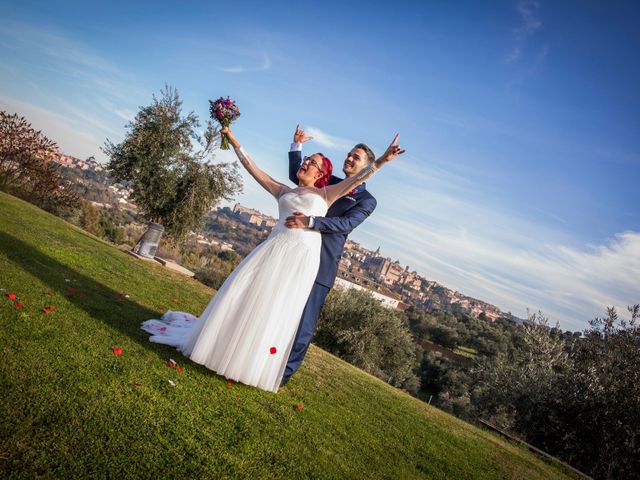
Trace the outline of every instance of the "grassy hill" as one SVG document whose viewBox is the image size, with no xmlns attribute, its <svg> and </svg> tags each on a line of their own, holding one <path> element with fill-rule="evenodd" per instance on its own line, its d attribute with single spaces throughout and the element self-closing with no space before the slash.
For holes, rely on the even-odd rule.
<svg viewBox="0 0 640 480">
<path fill-rule="evenodd" d="M 104 242 L 16 198 L 0 193 L 0 290 L 0 328 L 2 408 L 0 415 L 0 477 L 9 478 L 57 477 L 62 478 L 312 478 L 556 479 L 575 478 L 561 466 L 546 462 L 522 448 L 422 403 L 313 346 L 302 369 L 277 395 L 238 384 L 229 387 L 224 379 L 178 355 L 172 348 L 149 343 L 138 323 L 170 308 L 200 313 L 213 295 L 212 290 L 158 266 L 136 260 Z M 180 373 L 166 365 L 171 354 L 185 370 Z M 6 296 L 15 292 L 21 308 Z M 112 348 L 120 347 L 124 354 L 115 357 Z M 40 310 L 52 306 L 48 313 Z"/>
</svg>

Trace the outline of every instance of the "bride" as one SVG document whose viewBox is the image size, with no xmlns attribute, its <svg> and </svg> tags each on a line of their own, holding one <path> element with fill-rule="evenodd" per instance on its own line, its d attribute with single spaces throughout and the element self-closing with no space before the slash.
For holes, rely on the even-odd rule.
<svg viewBox="0 0 640 480">
<path fill-rule="evenodd" d="M 310 229 L 288 229 L 284 220 L 298 210 L 306 215 L 323 216 L 333 202 L 363 182 L 382 166 L 404 152 L 397 144 L 398 134 L 382 156 L 357 174 L 334 185 L 328 185 L 332 169 L 329 159 L 318 153 L 305 158 L 297 174 L 299 185 L 293 189 L 275 180 L 259 168 L 244 150 L 230 129 L 224 127 L 220 134 L 227 137 L 241 163 L 260 185 L 266 189 L 279 203 L 279 220 L 266 240 L 255 248 L 229 276 L 199 317 L 186 313 L 169 311 L 159 320 L 146 320 L 140 327 L 151 334 L 150 341 L 177 347 L 185 356 L 227 378 L 273 392 L 278 390 L 302 313 L 315 279 L 320 261 L 321 233 Z"/>
</svg>

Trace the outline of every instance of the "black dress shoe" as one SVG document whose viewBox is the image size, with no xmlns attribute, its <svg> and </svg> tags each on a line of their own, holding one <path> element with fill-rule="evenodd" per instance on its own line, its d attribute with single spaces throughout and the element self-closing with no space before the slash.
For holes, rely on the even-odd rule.
<svg viewBox="0 0 640 480">
<path fill-rule="evenodd" d="M 289 376 L 289 378 L 285 378 L 283 377 L 281 381 L 279 386 L 280 388 L 286 385 L 290 378 Z"/>
</svg>

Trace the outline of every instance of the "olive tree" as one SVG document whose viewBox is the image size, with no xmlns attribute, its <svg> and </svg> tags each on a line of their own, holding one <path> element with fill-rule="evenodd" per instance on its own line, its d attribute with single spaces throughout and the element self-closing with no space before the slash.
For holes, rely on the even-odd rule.
<svg viewBox="0 0 640 480">
<path fill-rule="evenodd" d="M 128 130 L 123 141 L 117 145 L 107 139 L 103 149 L 110 159 L 108 167 L 114 180 L 125 183 L 132 189 L 131 200 L 148 220 L 162 225 L 170 236 L 178 240 L 184 239 L 188 232 L 202 226 L 205 214 L 222 199 L 231 199 L 233 195 L 241 190 L 241 180 L 235 163 L 212 163 L 214 156 L 213 152 L 219 142 L 219 134 L 212 121 L 208 121 L 202 134 L 197 133 L 201 123 L 194 112 L 182 115 L 182 102 L 176 89 L 166 85 L 158 99 L 154 94 L 151 104 L 140 108 L 134 120 L 127 125 Z"/>
</svg>

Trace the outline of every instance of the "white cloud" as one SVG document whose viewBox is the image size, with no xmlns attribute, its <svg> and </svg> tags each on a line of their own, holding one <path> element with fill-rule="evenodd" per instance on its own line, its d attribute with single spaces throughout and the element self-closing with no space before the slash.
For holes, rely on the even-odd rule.
<svg viewBox="0 0 640 480">
<path fill-rule="evenodd" d="M 124 120 L 128 121 L 133 121 L 135 118 L 135 112 L 125 109 L 116 109 L 112 111 L 119 117 Z"/>
<path fill-rule="evenodd" d="M 11 23 L 0 27 L 0 36 L 9 41 L 12 48 L 27 46 L 30 50 L 39 52 L 56 60 L 61 65 L 72 65 L 84 69 L 97 70 L 117 75 L 124 75 L 123 71 L 97 53 L 89 51 L 86 47 L 53 30 L 38 26 L 22 23 Z"/>
<path fill-rule="evenodd" d="M 98 98 L 98 103 L 108 112 L 128 122 L 135 120 L 136 113 L 134 111 L 124 108 L 120 108 L 110 101 L 102 97 Z"/>
<path fill-rule="evenodd" d="M 514 62 L 521 59 L 527 39 L 533 35 L 542 27 L 543 23 L 539 18 L 538 13 L 540 6 L 538 1 L 524 0 L 519 3 L 517 9 L 522 21 L 521 25 L 513 30 L 514 45 L 510 53 L 504 58 L 507 63 Z M 548 52 L 548 48 L 545 47 L 543 56 L 538 55 L 538 58 L 544 58 Z"/>
<path fill-rule="evenodd" d="M 234 73 L 255 72 L 267 70 L 272 67 L 271 59 L 265 52 L 262 63 L 258 66 L 253 67 L 239 66 L 225 67 L 221 67 L 220 70 L 229 73 Z"/>
<path fill-rule="evenodd" d="M 318 128 L 310 126 L 305 126 L 305 133 L 312 137 L 314 142 L 323 147 L 341 151 L 345 151 L 349 150 L 357 143 L 347 139 L 331 135 Z"/>
<path fill-rule="evenodd" d="M 82 43 L 70 38 L 59 32 L 47 27 L 15 22 L 0 27 L 0 39 L 4 39 L 8 47 L 16 51 L 17 59 L 24 52 L 34 53 L 40 56 L 37 61 L 37 68 L 47 73 L 51 73 L 61 77 L 70 79 L 79 92 L 83 91 L 91 95 L 97 92 L 107 97 L 130 102 L 132 98 L 146 94 L 136 87 L 136 79 L 115 65 L 99 53 L 91 50 Z M 14 67 L 15 75 L 19 72 Z"/>
<path fill-rule="evenodd" d="M 477 188 L 473 184 L 469 177 L 467 167 L 467 175 L 456 172 L 450 165 L 446 168 L 437 164 L 433 159 L 425 159 L 424 157 L 405 152 L 398 160 L 393 163 L 392 168 L 405 179 L 410 179 L 410 183 L 416 186 L 422 190 L 437 191 L 446 191 L 450 193 L 454 191 L 471 193 L 472 192 L 477 192 Z"/>
<path fill-rule="evenodd" d="M 68 113 L 68 118 L 82 120 L 81 124 L 93 126 L 92 132 L 99 132 L 103 134 L 108 134 L 113 138 L 120 138 L 123 132 L 119 130 L 114 129 L 111 125 L 100 120 L 97 111 L 86 112 L 76 107 L 70 103 L 58 98 L 56 100 L 63 110 Z"/>
<path fill-rule="evenodd" d="M 89 49 L 84 45 L 51 28 L 23 23 L 11 23 L 0 27 L 0 36 L 5 46 L 17 52 L 15 58 L 20 58 L 21 52 L 36 56 L 38 76 L 28 73 L 29 69 L 14 68 L 15 81 L 27 87 L 11 97 L 6 94 L 2 99 L 4 105 L 22 115 L 56 141 L 65 153 L 81 157 L 94 156 L 103 162 L 107 158 L 100 150 L 106 137 L 117 142 L 123 135 L 122 120 L 131 120 L 135 115 L 130 109 L 137 98 L 146 95 L 136 87 L 136 80 L 99 54 Z M 73 82 L 75 94 L 72 102 L 65 99 L 55 88 L 41 81 L 42 75 Z"/>
</svg>

